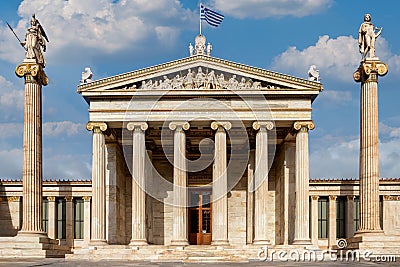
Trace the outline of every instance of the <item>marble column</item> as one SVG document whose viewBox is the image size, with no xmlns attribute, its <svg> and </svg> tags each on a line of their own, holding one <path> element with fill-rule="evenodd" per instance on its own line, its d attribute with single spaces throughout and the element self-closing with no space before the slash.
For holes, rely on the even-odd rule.
<svg viewBox="0 0 400 267">
<path fill-rule="evenodd" d="M 319 196 L 312 196 L 311 199 L 311 241 L 314 246 L 318 246 L 318 202 Z"/>
<path fill-rule="evenodd" d="M 251 148 L 249 156 L 249 161 L 247 169 L 247 202 L 246 210 L 247 228 L 246 243 L 251 245 L 254 239 L 254 233 L 253 229 L 254 225 L 254 181 L 255 159 L 255 150 Z"/>
<path fill-rule="evenodd" d="M 71 196 L 67 196 L 65 197 L 66 203 L 66 243 L 71 249 L 74 245 L 74 206 L 73 197 Z"/>
<path fill-rule="evenodd" d="M 380 176 L 379 169 L 379 145 L 378 129 L 379 125 L 378 120 L 378 76 L 384 76 L 388 71 L 388 66 L 377 58 L 368 58 L 361 63 L 359 68 L 354 74 L 354 78 L 356 82 L 361 82 L 360 113 L 360 166 L 359 170 L 360 174 L 360 223 L 358 233 L 367 233 L 382 232 L 379 217 L 380 212 L 379 197 L 379 180 Z"/>
<path fill-rule="evenodd" d="M 329 205 L 328 222 L 329 226 L 328 231 L 328 246 L 331 248 L 335 245 L 337 244 L 336 239 L 336 217 L 337 217 L 336 213 L 337 211 L 336 206 L 336 202 L 337 196 L 336 196 L 333 195 L 329 196 Z"/>
<path fill-rule="evenodd" d="M 350 195 L 352 196 L 347 196 L 346 207 L 346 237 L 349 238 L 353 237 L 354 235 L 354 196 Z"/>
<path fill-rule="evenodd" d="M 84 204 L 84 238 L 85 244 L 89 244 L 91 237 L 91 197 L 89 196 L 83 196 Z"/>
<path fill-rule="evenodd" d="M 111 143 L 106 143 L 106 179 L 105 183 L 106 193 L 106 235 L 108 244 L 118 244 L 118 223 L 120 219 L 118 216 L 117 185 L 117 158 L 118 144 L 115 142 Z"/>
<path fill-rule="evenodd" d="M 92 178 L 92 216 L 91 239 L 90 243 L 93 245 L 106 245 L 106 216 L 105 212 L 106 208 L 105 193 L 105 137 L 103 132 L 107 130 L 107 124 L 102 122 L 89 122 L 87 125 L 87 129 L 93 132 L 93 141 Z"/>
<path fill-rule="evenodd" d="M 213 170 L 213 175 L 212 196 L 213 200 L 212 205 L 212 245 L 229 245 L 228 236 L 228 216 L 227 185 L 227 150 L 226 131 L 231 129 L 231 122 L 212 122 L 211 129 L 216 130 L 215 137 L 215 150 Z"/>
<path fill-rule="evenodd" d="M 308 131 L 314 129 L 315 125 L 312 121 L 299 121 L 294 123 L 294 130 L 297 131 L 296 136 L 296 153 L 295 157 L 296 165 L 296 185 L 295 202 L 296 200 L 295 215 L 295 231 L 293 244 L 311 244 L 309 233 L 309 159 L 308 136 Z"/>
<path fill-rule="evenodd" d="M 23 64 L 17 66 L 15 74 L 19 77 L 24 77 L 25 81 L 24 110 L 23 156 L 22 176 L 23 182 L 23 223 L 22 228 L 17 235 L 26 235 L 44 237 L 48 236 L 43 232 L 42 219 L 42 94 L 42 85 L 47 85 L 48 81 L 43 69 L 41 65 L 36 64 L 35 60 L 29 60 L 25 59 Z"/>
<path fill-rule="evenodd" d="M 53 196 L 49 196 L 47 197 L 48 203 L 48 229 L 47 233 L 49 238 L 54 239 L 56 239 L 56 208 L 55 197 Z"/>
<path fill-rule="evenodd" d="M 168 127 L 174 131 L 174 148 L 173 191 L 173 230 L 171 243 L 172 245 L 183 246 L 188 245 L 187 212 L 187 170 L 186 147 L 186 139 L 185 130 L 190 129 L 190 124 L 187 122 L 171 122 Z"/>
<path fill-rule="evenodd" d="M 268 195 L 268 175 L 269 171 L 268 156 L 268 130 L 272 130 L 274 126 L 272 122 L 253 122 L 253 129 L 258 131 L 256 135 L 255 167 L 254 178 L 255 183 L 254 206 L 254 237 L 253 244 L 262 245 L 270 244 L 269 234 L 273 230 L 268 228 L 268 214 L 272 214 L 268 210 L 268 206 L 271 200 Z"/>
<path fill-rule="evenodd" d="M 146 159 L 145 132 L 149 125 L 145 122 L 131 122 L 127 124 L 128 130 L 133 131 L 133 147 L 132 178 L 132 236 L 130 242 L 130 246 L 141 246 L 148 245 L 146 237 L 145 204 L 146 195 L 145 191 L 146 163 L 145 165 Z"/>
</svg>

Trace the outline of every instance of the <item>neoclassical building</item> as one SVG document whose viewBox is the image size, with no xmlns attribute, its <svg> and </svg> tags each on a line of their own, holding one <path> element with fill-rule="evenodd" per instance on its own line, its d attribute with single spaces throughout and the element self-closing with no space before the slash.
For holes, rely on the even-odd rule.
<svg viewBox="0 0 400 267">
<path fill-rule="evenodd" d="M 266 246 L 276 249 L 305 248 L 315 249 L 334 248 L 338 238 L 351 238 L 357 230 L 359 218 L 359 183 L 355 180 L 309 180 L 309 133 L 315 126 L 312 120 L 312 103 L 323 89 L 321 83 L 212 57 L 206 50 L 204 35 L 196 36 L 195 48 L 189 57 L 81 84 L 77 89 L 89 106 L 89 121 L 86 128 L 93 133 L 93 156 L 91 181 L 50 181 L 43 184 L 43 228 L 51 239 L 57 239 L 72 250 L 72 258 L 84 258 L 180 260 L 209 258 L 231 260 L 257 259 L 257 250 Z M 4 181 L 0 184 L 1 210 L 0 235 L 15 235 L 21 225 L 22 184 L 17 181 Z M 400 181 L 396 179 L 381 179 L 379 187 L 381 198 L 380 212 L 381 224 L 386 234 L 400 236 L 400 222 L 397 215 L 400 210 Z"/>
</svg>

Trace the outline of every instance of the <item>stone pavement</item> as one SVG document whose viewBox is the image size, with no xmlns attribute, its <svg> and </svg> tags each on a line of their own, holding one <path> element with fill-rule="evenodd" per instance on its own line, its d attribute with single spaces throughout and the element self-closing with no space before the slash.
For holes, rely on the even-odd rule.
<svg viewBox="0 0 400 267">
<path fill-rule="evenodd" d="M 311 267 L 318 266 L 369 266 L 400 266 L 400 258 L 396 262 L 388 263 L 360 262 L 287 262 L 259 262 L 237 263 L 178 263 L 170 262 L 166 263 L 144 262 L 122 261 L 74 261 L 62 259 L 46 259 L 42 260 L 32 259 L 33 260 L 25 259 L 0 259 L 0 266 L 5 266 L 22 267 L 28 266 L 32 267 L 39 266 L 59 266 L 61 267 L 66 266 L 70 267 L 71 266 L 93 266 L 100 267 L 105 266 L 109 267 L 120 266 L 130 266 L 169 267 L 192 266 L 201 266 L 214 267 L 230 266 L 234 267 L 239 266 L 305 266 Z"/>
</svg>

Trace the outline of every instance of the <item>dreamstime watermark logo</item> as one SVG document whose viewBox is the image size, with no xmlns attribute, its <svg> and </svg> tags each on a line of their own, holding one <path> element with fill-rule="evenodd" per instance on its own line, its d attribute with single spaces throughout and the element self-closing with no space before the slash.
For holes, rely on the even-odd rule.
<svg viewBox="0 0 400 267">
<path fill-rule="evenodd" d="M 364 251 L 347 249 L 348 247 L 347 241 L 344 239 L 339 239 L 337 242 L 337 249 L 317 250 L 319 249 L 291 249 L 287 250 L 271 249 L 266 246 L 260 249 L 257 256 L 260 261 L 280 261 L 284 262 L 289 261 L 316 261 L 334 261 L 351 262 L 358 261 L 385 262 L 396 262 L 396 257 L 392 255 L 373 255 L 372 251 L 366 250 Z"/>
<path fill-rule="evenodd" d="M 253 122 L 267 122 L 274 126 L 274 120 L 267 100 L 261 91 L 253 90 L 242 93 L 237 90 L 224 89 L 222 93 L 210 88 L 206 98 L 193 89 L 183 92 L 172 89 L 154 90 L 143 90 L 139 89 L 134 94 L 126 109 L 122 131 L 123 152 L 128 167 L 136 184 L 149 195 L 160 202 L 170 205 L 185 207 L 194 206 L 198 203 L 190 203 L 186 197 L 176 200 L 171 192 L 187 192 L 189 189 L 188 178 L 183 184 L 174 182 L 174 175 L 190 177 L 202 176 L 213 177 L 205 182 L 190 185 L 191 190 L 202 190 L 206 188 L 215 188 L 212 193 L 212 198 L 207 200 L 203 199 L 203 205 L 227 195 L 246 175 L 252 148 L 256 139 L 255 134 L 261 129 L 253 129 Z M 268 146 L 268 143 L 276 143 L 276 133 L 275 128 L 268 127 L 268 141 L 264 144 L 268 148 L 262 150 L 256 161 L 260 159 L 260 155 L 264 153 L 267 158 L 274 158 L 275 146 Z M 255 191 L 267 177 L 267 172 L 260 178 L 255 178 L 249 191 Z M 273 161 L 268 161 L 267 171 L 271 166 Z M 152 149 L 153 157 L 145 151 Z M 145 170 L 138 173 L 136 168 L 142 168 Z M 191 155 L 186 154 L 188 150 L 192 151 Z M 216 166 L 216 160 L 220 165 L 225 167 Z M 255 161 L 255 167 L 260 164 Z M 216 141 L 220 146 L 216 147 Z"/>
</svg>

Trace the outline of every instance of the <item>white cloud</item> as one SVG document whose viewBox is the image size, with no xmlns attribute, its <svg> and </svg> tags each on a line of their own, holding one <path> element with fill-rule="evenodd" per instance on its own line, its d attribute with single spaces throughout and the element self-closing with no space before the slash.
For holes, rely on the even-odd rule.
<svg viewBox="0 0 400 267">
<path fill-rule="evenodd" d="M 23 124 L 21 123 L 0 123 L 0 139 L 11 138 L 9 137 L 14 138 L 18 136 L 22 136 L 23 130 Z"/>
<path fill-rule="evenodd" d="M 316 44 L 308 47 L 303 50 L 299 50 L 295 47 L 289 47 L 286 51 L 274 58 L 271 68 L 281 72 L 288 72 L 300 77 L 306 77 L 308 70 L 311 65 L 316 65 L 320 71 L 322 83 L 326 79 L 336 80 L 354 83 L 352 75 L 357 68 L 361 59 L 361 54 L 359 53 L 357 40 L 351 36 L 340 36 L 336 38 L 330 38 L 328 35 L 320 36 Z M 387 41 L 383 37 L 377 38 L 376 50 L 376 54 L 383 61 L 388 63 L 392 72 L 396 72 L 400 74 L 400 56 L 396 55 L 391 52 Z"/>
<path fill-rule="evenodd" d="M 327 136 L 319 140 L 324 141 L 324 145 L 319 146 L 310 152 L 310 167 L 311 177 L 316 178 L 359 178 L 359 137 L 350 137 L 334 138 Z M 400 160 L 400 128 L 390 126 L 380 123 L 379 127 L 380 133 L 379 149 L 380 157 L 380 171 L 381 177 L 400 177 L 400 164 L 398 164 Z"/>
<path fill-rule="evenodd" d="M 212 0 L 211 5 L 225 14 L 239 18 L 256 18 L 258 19 L 270 17 L 290 16 L 297 17 L 302 17 L 322 12 L 332 6 L 333 0 L 278 0 L 280 1 L 272 0 L 249 0 L 245 1 L 237 0 Z"/>
<path fill-rule="evenodd" d="M 344 104 L 352 100 L 352 95 L 350 91 L 342 91 L 326 89 L 321 93 L 320 94 L 318 98 L 319 101 L 325 101 L 330 103 L 334 103 L 335 105 L 340 104 Z"/>
<path fill-rule="evenodd" d="M 71 122 L 72 121 L 63 121 L 61 122 L 47 122 L 43 124 L 43 135 L 52 137 L 59 136 L 72 136 L 84 131 L 86 131 L 86 128 L 84 124 Z"/>
<path fill-rule="evenodd" d="M 48 62 L 53 59 L 62 60 L 68 60 L 101 54 L 114 54 L 120 51 L 136 52 L 144 44 L 156 47 L 160 49 L 166 44 L 170 46 L 174 43 L 181 30 L 196 25 L 196 15 L 188 9 L 184 9 L 179 0 L 155 0 L 151 1 L 135 0 L 128 1 L 94 0 L 45 1 L 39 0 L 25 0 L 20 4 L 18 12 L 21 18 L 14 30 L 20 37 L 24 36 L 32 11 L 36 11 L 36 16 L 43 26 L 50 40 L 46 57 Z M 0 58 L 14 63 L 21 60 L 23 53 L 5 25 L 0 26 Z"/>
<path fill-rule="evenodd" d="M 22 172 L 22 162 L 23 154 L 22 149 L 11 149 L 9 150 L 0 150 L 0 162 L 1 178 L 15 178 L 13 179 L 21 178 Z"/>
<path fill-rule="evenodd" d="M 18 89 L 13 83 L 7 80 L 2 76 L 0 74 L 0 115 L 1 113 L 0 119 L 8 119 L 13 118 L 17 116 L 17 113 L 20 116 L 22 113 L 24 103 L 24 92 L 22 89 Z"/>
</svg>

